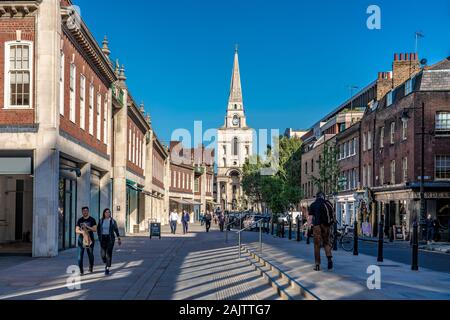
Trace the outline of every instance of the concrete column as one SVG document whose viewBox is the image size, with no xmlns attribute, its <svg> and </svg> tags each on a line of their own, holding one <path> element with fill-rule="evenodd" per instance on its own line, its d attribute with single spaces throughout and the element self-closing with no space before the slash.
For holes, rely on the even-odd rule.
<svg viewBox="0 0 450 320">
<path fill-rule="evenodd" d="M 81 217 L 81 209 L 86 206 L 90 207 L 90 203 L 91 181 L 91 164 L 85 164 L 81 169 L 81 177 L 77 178 L 77 208 L 78 212 L 76 213 L 77 217 Z"/>
<path fill-rule="evenodd" d="M 34 166 L 33 229 L 33 240 L 32 249 L 34 257 L 53 257 L 58 255 L 58 198 L 59 176 L 59 152 L 57 148 L 57 140 L 59 120 L 59 109 L 58 105 L 59 87 L 60 36 L 61 27 L 60 16 L 60 5 L 58 0 L 48 0 L 40 3 L 37 19 L 37 28 L 35 48 L 35 98 L 36 122 L 39 123 L 39 131 L 36 137 L 37 146 L 34 155 Z"/>
<path fill-rule="evenodd" d="M 127 141 L 127 133 L 128 129 L 127 124 L 127 108 L 126 103 L 128 95 L 127 90 L 124 88 L 124 105 L 121 109 L 117 111 L 114 117 L 114 129 L 113 133 L 115 137 L 114 149 L 113 151 L 114 155 L 113 172 L 114 176 L 113 183 L 113 209 L 115 218 L 118 224 L 118 227 L 121 234 L 125 234 L 126 220 L 126 175 L 127 153 L 128 148 Z"/>
<path fill-rule="evenodd" d="M 221 182 L 219 181 L 216 182 L 217 192 L 217 197 L 216 201 L 219 206 L 221 206 Z M 225 208 L 221 208 L 222 210 Z"/>
<path fill-rule="evenodd" d="M 111 177 L 111 173 L 108 172 L 101 177 L 100 182 L 100 214 L 102 214 L 103 210 L 106 208 L 110 208 L 110 210 L 112 210 L 111 205 L 112 199 L 111 194 L 112 188 Z"/>
</svg>

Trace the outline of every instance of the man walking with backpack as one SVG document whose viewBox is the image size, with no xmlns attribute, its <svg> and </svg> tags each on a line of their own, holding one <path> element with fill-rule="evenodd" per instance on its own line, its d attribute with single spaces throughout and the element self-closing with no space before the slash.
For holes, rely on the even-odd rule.
<svg viewBox="0 0 450 320">
<path fill-rule="evenodd" d="M 313 227 L 314 244 L 315 266 L 315 271 L 320 271 L 321 259 L 320 254 L 320 250 L 322 243 L 325 250 L 326 255 L 328 259 L 328 270 L 333 269 L 332 252 L 332 247 L 330 241 L 330 233 L 331 227 L 335 221 L 334 216 L 333 207 L 331 203 L 325 199 L 324 193 L 320 192 L 316 196 L 316 200 L 310 207 L 309 214 L 313 219 L 312 223 Z"/>
</svg>

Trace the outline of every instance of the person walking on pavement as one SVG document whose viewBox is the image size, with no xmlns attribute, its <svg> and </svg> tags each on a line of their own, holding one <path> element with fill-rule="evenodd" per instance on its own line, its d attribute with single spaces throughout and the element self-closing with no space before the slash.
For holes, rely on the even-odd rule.
<svg viewBox="0 0 450 320">
<path fill-rule="evenodd" d="M 429 244 L 432 242 L 434 242 L 434 233 L 435 229 L 434 225 L 434 221 L 431 214 L 429 214 L 426 220 L 426 231 L 427 237 L 426 236 L 427 241 L 427 244 Z"/>
<path fill-rule="evenodd" d="M 220 211 L 219 216 L 219 223 L 220 231 L 223 232 L 224 232 L 225 221 L 225 217 L 222 211 L 221 213 Z"/>
<path fill-rule="evenodd" d="M 205 216 L 205 222 L 206 228 L 206 232 L 209 232 L 211 226 L 212 216 L 210 212 L 208 210 Z"/>
<path fill-rule="evenodd" d="M 184 211 L 182 217 L 183 230 L 183 234 L 184 234 L 188 233 L 188 228 L 190 220 L 190 216 L 188 212 L 186 211 Z"/>
<path fill-rule="evenodd" d="M 332 249 L 330 241 L 330 231 L 331 227 L 335 221 L 333 207 L 331 203 L 325 199 L 325 195 L 321 192 L 319 192 L 316 197 L 316 201 L 311 205 L 309 214 L 314 218 L 312 223 L 313 227 L 314 244 L 315 266 L 315 271 L 320 271 L 321 259 L 320 254 L 320 250 L 322 243 L 328 260 L 328 270 L 333 269 L 332 253 Z"/>
<path fill-rule="evenodd" d="M 82 207 L 82 216 L 77 222 L 75 233 L 79 235 L 78 238 L 78 264 L 80 272 L 80 275 L 84 275 L 84 268 L 83 264 L 84 260 L 84 253 L 86 249 L 89 260 L 89 272 L 93 274 L 94 262 L 94 244 L 95 246 L 94 232 L 97 232 L 97 224 L 95 219 L 90 216 L 89 209 L 88 207 Z"/>
<path fill-rule="evenodd" d="M 179 216 L 176 210 L 175 210 L 170 213 L 170 218 L 169 216 L 171 230 L 172 234 L 176 234 L 176 232 Z"/>
<path fill-rule="evenodd" d="M 119 246 L 121 246 L 121 241 L 118 227 L 116 221 L 112 218 L 110 209 L 104 209 L 102 219 L 100 219 L 98 227 L 98 238 L 100 242 L 101 248 L 101 255 L 102 259 L 105 264 L 105 275 L 109 275 L 112 262 L 112 258 L 116 237 L 117 236 Z"/>
</svg>

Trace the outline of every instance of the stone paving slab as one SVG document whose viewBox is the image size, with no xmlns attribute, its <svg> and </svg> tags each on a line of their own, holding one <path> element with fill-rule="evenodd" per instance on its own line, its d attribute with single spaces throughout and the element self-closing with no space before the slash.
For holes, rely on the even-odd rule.
<svg viewBox="0 0 450 320">
<path fill-rule="evenodd" d="M 392 261 L 386 260 L 382 263 L 377 263 L 376 257 L 361 254 L 356 256 L 342 250 L 334 253 L 335 270 L 318 272 L 313 271 L 314 264 L 313 243 L 307 245 L 305 241 L 299 242 L 276 238 L 270 235 L 264 235 L 263 257 L 274 263 L 322 299 L 351 299 L 355 300 L 376 299 L 392 299 L 396 300 L 413 299 L 427 299 L 450 300 L 450 265 L 448 274 L 422 269 L 418 272 L 411 271 L 411 266 Z M 369 290 L 367 286 L 368 274 L 366 269 L 370 266 L 378 266 L 381 270 L 381 290 Z M 257 251 L 259 247 L 258 234 L 248 232 L 243 237 L 244 244 L 253 250 Z M 322 268 L 326 268 L 326 258 L 322 249 L 322 258 L 323 264 Z"/>
<path fill-rule="evenodd" d="M 215 226 L 210 233 L 204 233 L 204 227 L 193 225 L 189 234 L 182 236 L 180 227 L 177 235 L 171 235 L 168 227 L 162 227 L 163 239 L 149 239 L 148 234 L 133 235 L 125 238 L 121 247 L 116 245 L 113 260 L 113 265 L 110 276 L 106 277 L 103 273 L 104 268 L 101 262 L 98 243 L 96 244 L 95 255 L 96 266 L 93 274 L 86 274 L 82 279 L 80 290 L 70 290 L 65 286 L 68 278 L 67 267 L 76 264 L 77 250 L 68 250 L 60 253 L 59 257 L 46 259 L 21 259 L 14 263 L 7 262 L 8 257 L 0 257 L 0 299 L 25 300 L 157 300 L 176 299 L 190 300 L 247 299 L 254 300 L 277 299 L 278 295 L 262 278 L 258 277 L 249 264 L 243 260 L 237 260 L 237 245 L 224 243 L 224 234 L 219 232 Z M 89 261 L 85 255 L 85 266 Z"/>
<path fill-rule="evenodd" d="M 450 243 L 432 243 L 418 247 L 421 249 L 430 251 L 439 252 L 443 253 L 450 254 Z"/>
</svg>

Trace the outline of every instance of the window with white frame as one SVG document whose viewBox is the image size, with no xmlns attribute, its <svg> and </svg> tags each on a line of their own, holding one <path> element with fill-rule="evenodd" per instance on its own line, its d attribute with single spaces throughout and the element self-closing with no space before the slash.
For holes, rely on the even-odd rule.
<svg viewBox="0 0 450 320">
<path fill-rule="evenodd" d="M 84 75 L 80 75 L 80 128 L 84 130 L 85 128 L 85 116 L 86 110 L 85 106 L 86 102 L 85 100 L 86 96 L 86 79 Z"/>
<path fill-rule="evenodd" d="M 405 85 L 405 96 L 410 94 L 411 92 L 412 94 L 413 89 L 412 85 L 412 81 L 411 79 L 407 81 Z"/>
<path fill-rule="evenodd" d="M 100 93 L 98 93 L 97 96 L 97 105 L 96 116 L 97 122 L 96 126 L 97 126 L 96 134 L 97 140 L 101 140 L 101 111 L 102 101 L 102 97 Z"/>
<path fill-rule="evenodd" d="M 91 84 L 89 90 L 89 129 L 88 127 L 89 134 L 93 136 L 94 134 L 94 86 L 95 85 Z"/>
<path fill-rule="evenodd" d="M 390 166 L 390 181 L 391 185 L 395 185 L 396 183 L 396 179 L 395 175 L 396 171 L 396 161 L 394 160 L 392 160 Z"/>
<path fill-rule="evenodd" d="M 69 118 L 70 121 L 75 122 L 76 120 L 76 97 L 75 99 L 76 91 L 76 66 L 73 62 L 70 66 L 70 70 L 69 89 L 70 91 Z"/>
<path fill-rule="evenodd" d="M 402 164 L 402 174 L 403 182 L 407 182 L 408 178 L 408 160 L 406 156 L 404 159 L 403 157 Z"/>
<path fill-rule="evenodd" d="M 59 96 L 60 100 L 59 104 L 60 110 L 60 114 L 63 115 L 64 115 L 64 104 L 65 90 L 64 86 L 65 82 L 65 56 L 63 52 L 64 51 L 61 51 L 60 56 L 60 85 L 59 90 L 60 88 Z"/>
<path fill-rule="evenodd" d="M 133 127 L 132 143 L 132 163 L 135 163 L 136 151 L 136 145 L 135 143 L 136 139 L 136 135 L 135 130 Z"/>
<path fill-rule="evenodd" d="M 406 121 L 405 121 L 406 120 L 402 121 L 402 140 L 407 140 L 408 123 L 407 119 Z"/>
<path fill-rule="evenodd" d="M 131 163 L 132 157 L 132 142 L 131 144 L 132 132 L 131 127 L 129 127 L 128 140 L 128 159 Z"/>
<path fill-rule="evenodd" d="M 5 46 L 5 100 L 4 102 L 5 108 L 32 108 L 32 84 L 33 50 L 32 42 L 25 41 L 17 42 L 7 42 Z"/>
<path fill-rule="evenodd" d="M 384 185 L 385 177 L 384 165 L 381 165 L 380 168 L 379 178 L 379 182 L 380 186 L 383 186 Z"/>
<path fill-rule="evenodd" d="M 367 185 L 367 175 L 366 166 L 363 166 L 363 186 L 366 187 Z"/>
<path fill-rule="evenodd" d="M 436 115 L 436 134 L 450 134 L 450 112 L 437 112 Z"/>
<path fill-rule="evenodd" d="M 383 149 L 384 147 L 384 143 L 385 131 L 385 127 L 381 127 L 380 130 L 380 149 Z"/>
<path fill-rule="evenodd" d="M 435 162 L 436 161 L 435 169 L 436 173 L 435 172 L 436 179 L 443 180 L 450 180 L 450 155 L 438 155 L 437 154 Z"/>
<path fill-rule="evenodd" d="M 388 106 L 392 105 L 393 101 L 393 91 L 392 91 L 388 93 L 387 98 L 387 106 Z"/>
<path fill-rule="evenodd" d="M 390 144 L 394 144 L 395 142 L 395 122 L 393 122 L 391 123 L 390 138 Z"/>
<path fill-rule="evenodd" d="M 367 134 L 365 133 L 363 133 L 363 151 L 366 151 L 367 149 Z"/>
<path fill-rule="evenodd" d="M 104 102 L 103 115 L 103 130 L 104 128 L 103 139 L 104 143 L 107 144 L 108 142 L 108 103 L 109 103 L 107 94 L 105 94 Z"/>
<path fill-rule="evenodd" d="M 354 138 L 353 141 L 353 154 L 356 155 L 357 151 L 356 153 L 357 147 L 357 140 L 358 142 L 357 138 Z"/>
<path fill-rule="evenodd" d="M 369 152 L 372 148 L 372 138 L 371 131 L 369 131 L 367 136 L 367 140 L 368 141 L 367 143 Z"/>
<path fill-rule="evenodd" d="M 367 185 L 368 187 L 372 187 L 372 166 L 370 163 L 367 168 Z"/>
</svg>

